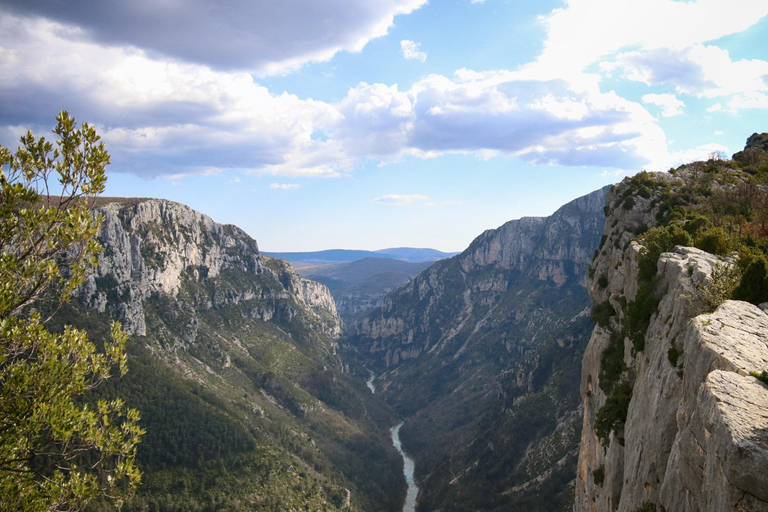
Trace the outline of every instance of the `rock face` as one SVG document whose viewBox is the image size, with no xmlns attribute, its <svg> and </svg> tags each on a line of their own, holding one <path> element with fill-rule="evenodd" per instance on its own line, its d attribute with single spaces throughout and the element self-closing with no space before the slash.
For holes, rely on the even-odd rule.
<svg viewBox="0 0 768 512">
<path fill-rule="evenodd" d="M 176 297 L 184 281 L 190 279 L 196 282 L 219 277 L 222 273 L 233 272 L 252 277 L 251 283 L 238 290 L 220 290 L 194 306 L 204 308 L 224 307 L 245 300 L 261 302 L 253 311 L 254 316 L 267 321 L 277 315 L 296 316 L 296 307 L 279 308 L 278 303 L 289 299 L 311 312 L 314 327 L 334 337 L 339 336 L 340 324 L 333 299 L 324 285 L 301 278 L 284 262 L 260 255 L 256 241 L 235 226 L 216 224 L 211 218 L 180 204 L 163 200 L 148 200 L 139 202 L 113 202 L 98 210 L 104 218 L 99 238 L 105 249 L 100 264 L 80 291 L 79 298 L 86 304 L 102 312 L 107 310 L 123 322 L 127 333 L 142 335 L 147 334 L 143 301 L 153 295 L 163 294 Z M 108 294 L 121 299 L 109 301 Z"/>
<path fill-rule="evenodd" d="M 642 351 L 636 351 L 628 338 L 624 339 L 624 359 L 632 390 L 623 431 L 613 431 L 607 443 L 596 435 L 596 419 L 607 398 L 600 381 L 606 373 L 603 354 L 626 313 L 627 303 L 635 300 L 638 293 L 638 259 L 643 247 L 629 240 L 655 224 L 658 207 L 652 198 L 635 197 L 626 203 L 627 181 L 609 191 L 604 240 L 587 287 L 596 303 L 610 303 L 616 313 L 605 326 L 596 326 L 583 359 L 581 386 L 583 421 L 576 485 L 575 511 L 633 511 L 644 506 L 667 511 L 724 511 L 735 510 L 768 511 L 768 387 L 748 373 L 768 368 L 768 314 L 746 302 L 726 301 L 710 314 L 699 314 L 698 291 L 709 283 L 714 266 L 728 263 L 701 250 L 679 246 L 660 257 L 653 294 L 660 301 L 649 322 Z M 675 178 L 669 175 L 657 175 L 656 182 L 674 184 Z"/>
<path fill-rule="evenodd" d="M 579 426 L 578 365 L 592 327 L 585 284 L 589 265 L 602 233 L 605 189 L 570 202 L 548 218 L 522 218 L 481 234 L 464 252 L 448 260 L 437 262 L 403 287 L 387 296 L 381 306 L 353 326 L 349 344 L 366 366 L 377 373 L 377 390 L 407 419 L 400 433 L 406 448 L 415 460 L 420 489 L 419 510 L 554 510 L 570 508 L 573 499 L 568 488 L 575 467 Z M 546 503 L 535 498 L 543 493 L 550 496 Z"/>
<path fill-rule="evenodd" d="M 120 320 L 131 336 L 127 345 L 129 373 L 104 388 L 139 410 L 146 433 L 137 453 L 146 483 L 126 510 L 200 510 L 212 507 L 229 510 L 395 511 L 405 493 L 399 457 L 389 441 L 387 428 L 397 420 L 388 408 L 348 371 L 337 350 L 340 322 L 332 296 L 324 285 L 299 277 L 285 261 L 260 255 L 256 242 L 238 227 L 216 224 L 210 218 L 180 204 L 159 200 L 102 201 L 103 222 L 99 237 L 104 249 L 99 266 L 78 292 L 78 300 L 65 304 L 57 314 L 58 329 L 68 323 L 86 329 L 93 338 L 109 335 L 109 320 Z"/>
</svg>

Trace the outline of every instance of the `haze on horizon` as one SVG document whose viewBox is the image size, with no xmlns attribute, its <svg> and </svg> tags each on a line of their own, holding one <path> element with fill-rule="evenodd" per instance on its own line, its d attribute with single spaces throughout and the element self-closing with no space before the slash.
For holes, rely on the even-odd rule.
<svg viewBox="0 0 768 512">
<path fill-rule="evenodd" d="M 49 133 L 60 109 L 97 126 L 113 158 L 106 195 L 166 198 L 185 203 L 217 220 L 245 228 L 266 252 L 305 251 L 338 248 L 430 247 L 448 252 L 463 250 L 480 232 L 525 215 L 548 215 L 568 201 L 642 169 L 661 170 L 720 151 L 728 156 L 742 148 L 747 135 L 768 129 L 768 3 L 763 0 L 634 1 L 590 0 L 523 2 L 508 0 L 462 0 L 429 3 L 425 0 L 344 0 L 333 5 L 305 0 L 210 3 L 201 0 L 107 3 L 1 0 L 0 13 L 0 144 L 14 149 L 22 132 Z"/>
</svg>

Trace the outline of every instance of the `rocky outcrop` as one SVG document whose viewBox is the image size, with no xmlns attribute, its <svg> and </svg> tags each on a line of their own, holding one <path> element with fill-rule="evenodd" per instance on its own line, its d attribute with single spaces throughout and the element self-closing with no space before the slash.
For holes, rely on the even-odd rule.
<svg viewBox="0 0 768 512">
<path fill-rule="evenodd" d="M 593 267 L 593 275 L 588 284 L 593 299 L 599 304 L 609 304 L 616 315 L 593 332 L 583 360 L 581 390 L 584 412 L 576 486 L 575 511 L 609 511 L 632 512 L 644 506 L 666 511 L 768 511 L 768 480 L 765 471 L 768 461 L 768 387 L 749 374 L 768 367 L 768 314 L 746 302 L 726 301 L 710 314 L 701 314 L 700 291 L 710 283 L 714 267 L 731 263 L 699 249 L 679 246 L 659 257 L 653 294 L 659 301 L 644 333 L 644 345 L 640 351 L 621 330 L 628 306 L 638 295 L 639 256 L 644 249 L 631 239 L 655 224 L 660 206 L 653 193 L 648 197 L 633 195 L 628 181 L 613 188 L 606 199 L 608 213 L 604 241 Z M 632 389 L 624 426 L 601 440 L 596 431 L 598 413 L 607 401 L 603 380 L 609 374 L 603 354 L 615 340 L 623 344 L 625 374 Z M 654 176 L 656 184 L 674 186 L 681 178 L 665 174 Z"/>
<path fill-rule="evenodd" d="M 336 338 L 340 331 L 340 323 L 333 299 L 325 286 L 299 277 L 287 263 L 260 255 L 256 241 L 236 226 L 217 224 L 209 217 L 180 204 L 164 200 L 116 200 L 98 209 L 103 219 L 98 238 L 104 248 L 99 265 L 78 292 L 81 301 L 101 312 L 107 312 L 123 322 L 125 330 L 131 334 L 144 335 L 147 329 L 143 303 L 147 298 L 162 294 L 177 298 L 186 283 L 212 282 L 227 274 L 228 286 L 217 289 L 206 295 L 197 295 L 194 307 L 201 310 L 223 307 L 243 301 L 254 301 L 254 316 L 267 321 L 281 313 L 287 320 L 296 316 L 298 307 L 308 311 L 314 327 Z"/>
</svg>

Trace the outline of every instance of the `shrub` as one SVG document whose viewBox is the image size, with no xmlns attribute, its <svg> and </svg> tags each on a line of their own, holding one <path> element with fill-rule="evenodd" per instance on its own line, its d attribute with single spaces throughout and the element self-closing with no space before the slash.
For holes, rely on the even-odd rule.
<svg viewBox="0 0 768 512">
<path fill-rule="evenodd" d="M 671 250 L 677 245 L 685 245 L 689 246 L 693 243 L 691 236 L 679 226 L 675 225 L 653 228 L 642 235 L 638 240 L 643 246 L 638 263 L 639 267 L 639 273 L 638 278 L 642 281 L 650 280 L 657 272 L 657 263 L 660 256 L 663 252 L 667 252 Z"/>
<path fill-rule="evenodd" d="M 611 334 L 609 345 L 605 349 L 601 355 L 601 363 L 599 375 L 599 387 L 608 395 L 627 369 L 624 359 L 624 332 L 615 332 Z"/>
<path fill-rule="evenodd" d="M 660 301 L 653 295 L 653 287 L 655 280 L 647 281 L 640 281 L 635 300 L 629 303 L 626 309 L 627 313 L 623 323 L 623 328 L 632 341 L 635 352 L 639 352 L 644 350 L 645 340 L 645 334 L 650 324 L 650 320 L 652 316 L 656 311 Z"/>
<path fill-rule="evenodd" d="M 742 300 L 756 305 L 768 301 L 768 261 L 764 256 L 760 256 L 753 259 L 744 272 L 738 285 L 733 291 L 732 297 L 737 300 Z"/>
<path fill-rule="evenodd" d="M 598 286 L 602 289 L 608 288 L 607 287 L 609 283 L 608 277 L 606 275 L 602 275 L 598 280 Z"/>
<path fill-rule="evenodd" d="M 705 284 L 697 289 L 697 293 L 705 312 L 712 312 L 721 304 L 732 297 L 735 289 L 739 283 L 741 277 L 738 267 L 726 264 L 717 263 L 713 269 L 709 281 Z"/>
<path fill-rule="evenodd" d="M 710 253 L 720 255 L 728 255 L 733 249 L 732 241 L 722 228 L 712 227 L 704 231 L 698 233 L 693 246 Z"/>
<path fill-rule="evenodd" d="M 603 302 L 595 305 L 592 309 L 591 317 L 594 322 L 598 325 L 602 327 L 607 327 L 609 323 L 610 318 L 615 315 L 615 311 L 613 307 L 608 300 Z"/>
<path fill-rule="evenodd" d="M 619 384 L 614 387 L 611 393 L 606 400 L 605 404 L 598 411 L 596 416 L 595 427 L 596 434 L 603 444 L 608 444 L 610 440 L 610 433 L 614 431 L 618 432 L 624 426 L 627 417 L 629 404 L 632 397 L 632 387 L 625 378 Z"/>
<path fill-rule="evenodd" d="M 593 471 L 593 479 L 595 484 L 600 486 L 604 483 L 605 471 L 605 467 L 606 466 L 602 465 L 600 467 Z"/>
<path fill-rule="evenodd" d="M 658 506 L 654 503 L 650 501 L 644 501 L 641 506 L 634 509 L 633 512 L 665 512 L 665 508 L 659 504 Z"/>
<path fill-rule="evenodd" d="M 760 373 L 754 371 L 750 372 L 750 374 L 762 382 L 766 384 L 768 384 L 768 371 L 765 371 L 765 370 Z"/>
<path fill-rule="evenodd" d="M 668 359 L 673 367 L 677 367 L 677 365 L 679 358 L 683 353 L 683 351 L 678 349 L 673 345 L 668 351 Z"/>
</svg>

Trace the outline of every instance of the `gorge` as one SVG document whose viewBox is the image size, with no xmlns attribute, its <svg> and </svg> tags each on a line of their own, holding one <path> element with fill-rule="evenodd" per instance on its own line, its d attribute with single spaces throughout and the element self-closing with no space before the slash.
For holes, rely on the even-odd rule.
<svg viewBox="0 0 768 512">
<path fill-rule="evenodd" d="M 286 262 L 262 255 L 255 241 L 235 226 L 221 225 L 183 205 L 162 200 L 101 198 L 96 206 L 104 220 L 98 237 L 105 248 L 100 264 L 73 301 L 57 311 L 53 325 L 72 324 L 86 328 L 96 340 L 107 335 L 109 318 L 121 320 L 129 334 L 129 375 L 98 390 L 99 396 L 122 396 L 140 410 L 147 433 L 138 451 L 145 482 L 124 510 L 345 510 L 350 511 L 575 510 L 579 511 L 716 510 L 768 510 L 764 468 L 768 462 L 768 387 L 755 376 L 768 368 L 768 314 L 745 301 L 721 300 L 710 309 L 707 292 L 739 260 L 757 295 L 739 296 L 743 283 L 720 298 L 745 298 L 759 305 L 765 275 L 752 271 L 763 263 L 759 228 L 766 194 L 761 165 L 766 137 L 749 138 L 749 159 L 693 163 L 666 174 L 641 174 L 568 203 L 547 218 L 522 218 L 481 234 L 463 253 L 435 263 L 381 301 L 381 305 L 343 331 L 333 298 L 325 286 L 299 277 Z M 752 245 L 733 256 L 739 230 L 729 239 L 727 221 L 754 235 Z"/>
</svg>

